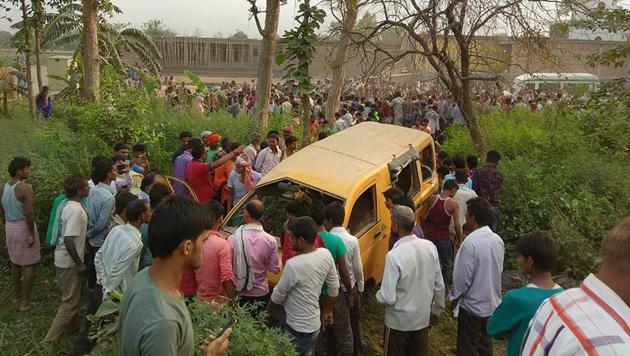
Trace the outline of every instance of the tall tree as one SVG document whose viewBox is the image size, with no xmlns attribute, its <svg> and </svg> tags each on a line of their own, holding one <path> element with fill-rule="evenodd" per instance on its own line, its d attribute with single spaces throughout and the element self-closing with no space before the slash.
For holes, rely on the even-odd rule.
<svg viewBox="0 0 630 356">
<path fill-rule="evenodd" d="M 41 61 L 41 40 L 42 32 L 44 27 L 45 19 L 45 14 L 42 0 L 32 0 L 33 15 L 32 18 L 32 25 L 34 33 L 34 52 L 36 67 L 36 72 L 38 85 L 38 89 L 40 92 L 43 85 L 43 81 Z"/>
<path fill-rule="evenodd" d="M 24 37 L 23 48 L 20 50 L 25 54 L 26 74 L 27 90 L 29 109 L 29 115 L 34 121 L 35 117 L 35 111 L 33 101 L 33 85 L 32 81 L 31 60 L 30 37 L 30 25 L 29 20 L 28 9 L 26 4 L 26 0 L 21 0 L 22 20 L 24 23 L 24 29 L 23 33 Z"/>
<path fill-rule="evenodd" d="M 305 0 L 299 6 L 299 13 L 295 18 L 297 22 L 297 26 L 293 29 L 285 32 L 279 42 L 287 47 L 283 51 L 276 56 L 276 63 L 281 64 L 286 62 L 284 79 L 297 82 L 301 101 L 302 109 L 303 140 L 302 145 L 306 147 L 310 142 L 311 110 L 311 97 L 313 92 L 312 81 L 309 68 L 314 56 L 315 50 L 315 45 L 318 39 L 316 33 L 319 29 L 324 21 L 326 15 L 325 11 L 310 5 L 310 0 Z"/>
<path fill-rule="evenodd" d="M 99 59 L 98 24 L 98 0 L 82 0 L 83 22 L 83 50 L 84 72 L 82 91 L 83 98 L 89 101 L 97 101 L 99 97 L 100 74 Z"/>
<path fill-rule="evenodd" d="M 333 124 L 335 120 L 335 112 L 337 112 L 344 84 L 344 70 L 348 55 L 351 39 L 351 35 L 354 29 L 358 14 L 358 10 L 361 5 L 358 0 L 347 0 L 343 1 L 333 1 L 331 4 L 331 14 L 335 8 L 339 6 L 341 14 L 339 43 L 336 48 L 334 57 L 330 65 L 332 72 L 332 80 L 330 89 L 328 93 L 326 119 L 329 124 Z"/>
<path fill-rule="evenodd" d="M 148 36 L 155 37 L 173 37 L 177 35 L 175 31 L 165 25 L 161 19 L 151 19 L 144 23 L 141 28 L 143 33 Z"/>
<path fill-rule="evenodd" d="M 273 66 L 281 1 L 282 0 L 266 0 L 265 17 L 265 24 L 263 29 L 258 15 L 262 12 L 256 5 L 256 0 L 248 0 L 251 6 L 250 12 L 255 21 L 258 30 L 262 38 L 262 46 L 259 58 L 257 71 L 256 100 L 254 108 L 254 114 L 256 118 L 258 129 L 261 134 L 265 134 L 268 123 L 268 108 L 271 92 L 273 73 Z"/>
<path fill-rule="evenodd" d="M 436 73 L 437 78 L 454 98 L 464 116 L 473 143 L 478 152 L 482 153 L 486 151 L 485 142 L 472 103 L 473 83 L 477 81 L 493 81 L 498 79 L 500 73 L 494 72 L 489 64 L 499 61 L 507 66 L 512 65 L 497 52 L 497 48 L 484 45 L 483 36 L 494 35 L 507 30 L 512 35 L 511 41 L 527 46 L 528 50 L 540 56 L 541 60 L 549 56 L 543 37 L 551 18 L 556 18 L 557 12 L 546 4 L 525 0 L 486 0 L 482 1 L 460 0 L 389 0 L 379 2 L 376 10 L 380 15 L 375 28 L 360 41 L 362 46 L 374 55 L 384 55 L 391 64 L 412 56 L 414 63 L 425 60 Z M 394 52 L 380 45 L 381 35 L 392 29 L 404 34 L 403 46 Z"/>
<path fill-rule="evenodd" d="M 241 30 L 237 30 L 234 34 L 230 36 L 230 38 L 241 39 L 248 39 L 248 37 L 246 33 Z"/>
</svg>

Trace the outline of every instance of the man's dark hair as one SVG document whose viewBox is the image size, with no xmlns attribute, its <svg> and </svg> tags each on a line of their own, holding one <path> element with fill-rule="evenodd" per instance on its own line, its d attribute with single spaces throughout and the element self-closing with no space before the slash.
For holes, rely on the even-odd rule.
<svg viewBox="0 0 630 356">
<path fill-rule="evenodd" d="M 471 199 L 466 202 L 467 208 L 467 212 L 473 216 L 474 216 L 476 221 L 479 226 L 487 226 L 491 221 L 492 214 L 492 210 L 490 205 L 488 201 L 484 198 L 480 197 L 476 197 Z"/>
<path fill-rule="evenodd" d="M 325 216 L 324 209 L 325 211 L 325 206 L 322 201 L 318 199 L 314 199 L 312 202 L 310 211 L 309 216 L 313 219 L 317 226 L 320 226 L 324 224 Z"/>
<path fill-rule="evenodd" d="M 156 208 L 162 201 L 166 197 L 172 194 L 171 190 L 167 186 L 163 184 L 155 184 L 151 189 L 149 193 L 150 205 L 152 209 Z"/>
<path fill-rule="evenodd" d="M 311 217 L 307 216 L 303 216 L 291 220 L 288 224 L 288 229 L 295 238 L 301 238 L 310 244 L 313 244 L 316 238 L 318 231 L 317 226 L 315 222 Z"/>
<path fill-rule="evenodd" d="M 456 169 L 455 172 L 455 181 L 459 184 L 466 184 L 468 180 L 468 176 L 467 171 L 466 169 Z"/>
<path fill-rule="evenodd" d="M 187 149 L 190 149 L 196 145 L 201 145 L 203 146 L 204 144 L 200 139 L 194 138 L 188 142 Z"/>
<path fill-rule="evenodd" d="M 182 131 L 179 135 L 180 140 L 184 139 L 184 138 L 188 137 L 192 138 L 192 133 L 189 131 Z"/>
<path fill-rule="evenodd" d="M 445 181 L 443 187 L 443 191 L 446 191 L 454 189 L 459 189 L 458 184 L 455 179 L 450 179 Z"/>
<path fill-rule="evenodd" d="M 452 158 L 452 163 L 456 169 L 465 169 L 466 167 L 466 162 L 463 156 L 456 156 Z"/>
<path fill-rule="evenodd" d="M 141 215 L 147 211 L 146 202 L 136 197 L 136 198 L 132 200 L 127 204 L 125 212 L 128 221 L 136 221 L 140 219 Z"/>
<path fill-rule="evenodd" d="M 305 200 L 301 200 L 299 201 L 292 201 L 290 202 L 285 206 L 286 212 L 294 216 L 295 217 L 308 216 L 310 213 L 310 203 Z"/>
<path fill-rule="evenodd" d="M 406 195 L 403 195 L 403 196 L 399 198 L 392 201 L 393 204 L 396 205 L 400 205 L 408 207 L 414 211 L 416 210 L 415 204 L 411 198 Z"/>
<path fill-rule="evenodd" d="M 549 232 L 537 230 L 525 235 L 518 240 L 516 246 L 518 254 L 524 257 L 531 257 L 533 260 L 535 268 L 540 271 L 549 272 L 553 269 L 558 254 L 556 244 L 554 240 Z"/>
<path fill-rule="evenodd" d="M 116 143 L 114 147 L 114 151 L 118 151 L 124 149 L 129 149 L 129 146 L 127 144 L 123 143 Z"/>
<path fill-rule="evenodd" d="M 267 137 L 268 139 L 271 135 L 275 135 L 274 134 L 279 136 L 279 132 L 276 130 L 270 130 L 267 134 L 266 138 Z"/>
<path fill-rule="evenodd" d="M 277 134 L 271 134 L 266 138 L 270 139 L 274 139 L 279 142 L 279 135 Z"/>
<path fill-rule="evenodd" d="M 144 144 L 135 144 L 132 149 L 133 152 L 146 152 L 147 150 L 147 146 Z"/>
<path fill-rule="evenodd" d="M 252 200 L 247 203 L 246 203 L 244 208 L 253 219 L 258 221 L 262 219 L 265 212 L 264 204 L 261 201 L 257 200 Z"/>
<path fill-rule="evenodd" d="M 80 189 L 87 185 L 86 181 L 82 176 L 76 175 L 67 178 L 64 183 L 64 188 L 66 197 L 69 198 L 75 197 Z"/>
<path fill-rule="evenodd" d="M 211 200 L 210 202 L 205 205 L 205 207 L 208 213 L 209 224 L 208 229 L 212 228 L 223 215 L 225 210 L 222 204 L 215 200 Z"/>
<path fill-rule="evenodd" d="M 201 158 L 205 152 L 205 147 L 203 144 L 199 143 L 195 143 L 188 147 L 191 147 L 191 154 L 193 158 L 193 159 L 197 160 Z"/>
<path fill-rule="evenodd" d="M 132 193 L 128 192 L 124 193 L 116 194 L 115 199 L 115 213 L 119 215 L 125 210 L 130 202 L 136 200 L 137 196 Z"/>
<path fill-rule="evenodd" d="M 343 206 L 340 202 L 332 202 L 326 206 L 324 211 L 325 219 L 329 219 L 333 226 L 337 227 L 338 226 L 342 226 L 345 218 L 345 210 Z"/>
<path fill-rule="evenodd" d="M 394 187 L 392 187 L 383 192 L 384 197 L 391 200 L 395 205 L 395 201 L 406 195 L 404 193 L 401 189 Z"/>
<path fill-rule="evenodd" d="M 24 157 L 18 156 L 13 159 L 10 163 L 8 167 L 8 171 L 11 177 L 15 177 L 17 175 L 17 171 L 27 167 L 31 166 L 32 164 L 30 160 Z"/>
<path fill-rule="evenodd" d="M 489 151 L 487 154 L 486 161 L 491 163 L 498 164 L 501 158 L 501 155 L 496 151 Z"/>
<path fill-rule="evenodd" d="M 160 173 L 156 171 L 150 171 L 144 175 L 143 180 L 142 178 L 140 189 L 145 192 L 148 187 L 154 183 L 155 177 Z"/>
<path fill-rule="evenodd" d="M 167 258 L 177 249 L 181 242 L 188 240 L 195 241 L 200 234 L 209 227 L 209 218 L 206 210 L 198 203 L 186 198 L 177 196 L 170 196 L 159 204 L 153 212 L 148 231 L 148 238 L 150 253 L 156 258 Z"/>
<path fill-rule="evenodd" d="M 91 168 L 93 168 L 95 167 L 97 162 L 101 160 L 105 160 L 109 159 L 108 157 L 104 156 L 96 156 L 92 159 L 91 164 Z"/>
<path fill-rule="evenodd" d="M 478 157 L 474 155 L 468 155 L 466 158 L 467 167 L 469 170 L 476 169 L 478 165 Z"/>
<path fill-rule="evenodd" d="M 225 136 L 227 137 L 223 137 L 220 142 L 220 146 L 224 149 L 222 150 L 228 151 L 232 144 L 233 140 L 229 137 Z"/>
<path fill-rule="evenodd" d="M 288 145 L 293 144 L 293 143 L 298 141 L 297 137 L 291 135 L 286 138 L 285 139 L 285 144 Z"/>
<path fill-rule="evenodd" d="M 97 161 L 92 171 L 92 175 L 91 176 L 92 180 L 95 185 L 105 180 L 112 169 L 114 162 L 108 158 Z"/>
<path fill-rule="evenodd" d="M 444 179 L 445 176 L 449 174 L 450 174 L 450 169 L 448 165 L 444 164 L 443 164 L 439 166 L 437 172 L 438 170 L 438 176 L 441 178 L 439 179 Z"/>
</svg>

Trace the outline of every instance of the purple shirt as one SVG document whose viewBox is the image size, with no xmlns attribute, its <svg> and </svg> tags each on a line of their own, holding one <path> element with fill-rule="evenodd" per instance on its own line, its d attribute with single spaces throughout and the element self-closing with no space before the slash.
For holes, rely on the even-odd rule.
<svg viewBox="0 0 630 356">
<path fill-rule="evenodd" d="M 275 237 L 265 232 L 260 225 L 252 224 L 247 224 L 243 230 L 243 238 L 246 244 L 246 248 L 249 255 L 250 267 L 254 276 L 254 280 L 251 290 L 240 293 L 241 296 L 254 297 L 264 296 L 269 293 L 269 288 L 267 278 L 267 272 L 272 272 L 276 273 L 280 271 L 280 264 L 278 254 L 278 245 Z M 241 248 L 236 243 L 237 239 L 232 235 L 227 239 L 233 250 Z"/>
<path fill-rule="evenodd" d="M 192 161 L 192 156 L 189 151 L 185 151 L 176 158 L 173 164 L 173 171 L 172 169 L 173 176 L 182 180 L 186 181 L 186 168 L 189 162 Z M 189 195 L 187 190 L 185 186 L 177 182 L 174 182 L 173 186 L 175 193 L 179 196 L 188 197 Z"/>
<path fill-rule="evenodd" d="M 473 184 L 473 189 L 479 197 L 482 197 L 487 199 L 492 207 L 500 207 L 500 189 L 502 184 L 503 176 L 501 172 L 497 168 L 495 164 L 487 163 L 484 167 L 476 170 L 473 174 L 472 180 Z"/>
</svg>

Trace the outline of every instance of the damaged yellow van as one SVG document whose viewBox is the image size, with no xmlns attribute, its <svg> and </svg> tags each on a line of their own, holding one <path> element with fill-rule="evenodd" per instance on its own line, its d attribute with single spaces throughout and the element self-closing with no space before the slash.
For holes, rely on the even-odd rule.
<svg viewBox="0 0 630 356">
<path fill-rule="evenodd" d="M 263 219 L 265 230 L 275 236 L 280 236 L 286 218 L 284 206 L 289 202 L 303 196 L 321 200 L 326 204 L 335 201 L 343 202 L 346 213 L 344 226 L 358 238 L 366 281 L 381 282 L 385 257 L 388 250 L 391 226 L 390 214 L 385 204 L 383 193 L 392 186 L 400 188 L 418 205 L 438 189 L 434 141 L 430 135 L 414 129 L 370 122 L 365 122 L 349 128 L 303 148 L 282 162 L 261 179 L 254 191 L 245 196 L 227 215 L 222 229 L 224 234 L 232 234 L 242 221 L 242 211 L 244 204 L 254 195 L 265 203 L 266 213 Z"/>
</svg>

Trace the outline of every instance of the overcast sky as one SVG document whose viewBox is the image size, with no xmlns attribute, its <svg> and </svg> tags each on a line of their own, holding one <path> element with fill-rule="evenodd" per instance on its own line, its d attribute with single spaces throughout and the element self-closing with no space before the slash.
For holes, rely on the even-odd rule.
<svg viewBox="0 0 630 356">
<path fill-rule="evenodd" d="M 250 38 L 260 37 L 253 20 L 249 20 L 248 4 L 246 0 L 111 0 L 124 12 L 114 16 L 112 22 L 129 23 L 134 27 L 140 28 L 144 22 L 150 19 L 161 19 L 167 26 L 183 36 L 192 34 L 198 28 L 203 36 L 211 37 L 220 32 L 227 38 L 238 30 L 244 31 Z M 286 5 L 282 5 L 278 33 L 281 34 L 295 25 L 294 18 L 297 11 L 297 0 L 288 0 Z M 5 19 L 0 19 L 0 30 L 9 30 L 10 23 Z M 627 8 L 630 4 L 630 0 L 622 0 L 617 3 Z M 17 10 L 9 13 L 14 19 L 19 18 L 20 14 Z M 260 7 L 264 8 L 265 0 L 257 0 Z M 327 24 L 331 20 L 327 18 Z"/>
</svg>

